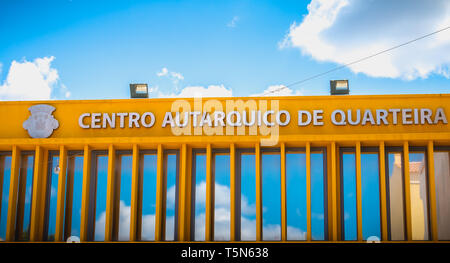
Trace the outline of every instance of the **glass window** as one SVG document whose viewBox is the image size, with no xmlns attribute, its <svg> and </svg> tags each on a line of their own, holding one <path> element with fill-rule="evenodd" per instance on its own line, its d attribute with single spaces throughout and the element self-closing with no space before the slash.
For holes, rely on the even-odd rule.
<svg viewBox="0 0 450 263">
<path fill-rule="evenodd" d="M 429 240 L 428 221 L 428 214 L 427 181 L 426 154 L 423 152 L 410 152 L 409 155 L 410 188 L 411 215 L 412 237 L 413 240 Z"/>
<path fill-rule="evenodd" d="M 132 179 L 132 155 L 119 155 L 120 167 L 120 188 L 119 211 L 119 220 L 118 241 L 126 241 L 130 240 L 130 231 L 131 201 Z"/>
<path fill-rule="evenodd" d="M 195 183 L 195 212 L 195 224 L 194 228 L 195 232 L 195 241 L 205 241 L 205 229 L 206 197 L 206 155 L 204 154 L 195 153 L 194 155 L 195 161 L 194 159 L 195 165 L 194 169 Z"/>
<path fill-rule="evenodd" d="M 356 203 L 357 199 L 356 192 L 356 166 L 355 153 L 346 152 L 342 152 L 341 157 L 342 158 L 341 163 L 342 167 L 341 168 L 342 175 L 341 176 L 342 181 L 341 183 L 342 191 L 342 195 L 343 215 L 344 240 L 357 240 L 357 210 Z"/>
<path fill-rule="evenodd" d="M 50 169 L 48 175 L 48 180 L 49 180 L 47 189 L 48 201 L 47 209 L 48 223 L 47 235 L 46 240 L 51 241 L 55 240 L 54 234 L 55 236 L 56 221 L 57 199 L 58 188 L 59 174 L 59 155 L 50 153 L 49 158 Z"/>
<path fill-rule="evenodd" d="M 435 183 L 436 191 L 436 203 L 438 234 L 439 240 L 450 240 L 450 177 L 450 151 L 435 151 L 434 154 Z"/>
<path fill-rule="evenodd" d="M 249 241 L 256 240 L 256 183 L 255 158 L 255 154 L 240 154 L 240 167 L 241 189 L 241 215 L 240 219 L 241 233 L 241 240 L 245 241 Z"/>
<path fill-rule="evenodd" d="M 281 181 L 280 158 L 280 154 L 262 154 L 261 158 L 262 174 L 262 198 L 263 214 L 262 218 L 263 230 L 263 240 L 281 240 Z"/>
<path fill-rule="evenodd" d="M 287 221 L 287 240 L 306 240 L 307 222 L 307 211 L 306 204 L 307 200 L 306 191 L 306 153 L 286 153 L 286 187 Z"/>
<path fill-rule="evenodd" d="M 324 198 L 326 191 L 325 192 L 326 184 L 326 169 L 325 167 L 326 155 L 323 151 L 321 152 L 311 152 L 311 219 L 311 228 L 312 240 L 326 240 L 326 215 L 325 211 L 326 205 L 326 199 Z"/>
<path fill-rule="evenodd" d="M 107 190 L 108 168 L 108 156 L 104 155 L 97 155 L 93 158 L 96 158 L 96 188 L 95 211 L 95 232 L 94 241 L 103 241 L 105 238 L 106 209 Z"/>
<path fill-rule="evenodd" d="M 84 158 L 81 152 L 79 155 L 75 154 L 69 152 L 68 157 L 67 177 L 66 188 L 66 193 L 65 216 L 66 217 L 64 229 L 65 228 L 64 240 L 72 236 L 80 237 L 81 216 L 82 202 L 83 176 L 83 162 Z"/>
<path fill-rule="evenodd" d="M 230 156 L 225 154 L 214 154 L 214 168 L 215 186 L 214 193 L 215 191 L 214 222 L 214 240 L 223 241 L 230 240 L 230 176 Z"/>
<path fill-rule="evenodd" d="M 143 176 L 142 216 L 142 220 L 141 239 L 150 241 L 155 239 L 155 224 L 156 202 L 156 193 L 157 171 L 157 154 L 145 154 L 141 156 L 141 160 Z"/>
<path fill-rule="evenodd" d="M 9 192 L 10 187 L 11 167 L 11 156 L 0 155 L 0 241 L 4 241 L 6 239 L 7 219 L 8 210 Z"/>
<path fill-rule="evenodd" d="M 387 181 L 389 185 L 388 189 L 389 194 L 390 234 L 390 240 L 405 240 L 404 210 L 404 206 L 403 175 L 403 167 L 402 152 L 388 152 L 387 156 L 388 156 L 387 160 L 389 181 L 388 179 Z"/>
<path fill-rule="evenodd" d="M 167 154 L 165 159 L 166 161 L 166 165 L 165 170 L 166 174 L 167 186 L 166 211 L 165 240 L 170 241 L 175 240 L 176 227 L 177 195 L 178 192 L 177 187 L 178 161 L 177 154 Z"/>
<path fill-rule="evenodd" d="M 363 239 L 367 240 L 368 237 L 375 236 L 381 239 L 380 213 L 379 180 L 379 162 L 378 153 L 361 153 L 361 186 L 362 194 L 361 192 L 362 210 L 362 229 Z"/>
<path fill-rule="evenodd" d="M 16 240 L 22 241 L 26 241 L 30 238 L 29 234 L 30 228 L 31 211 L 32 199 L 33 182 L 34 172 L 34 153 L 32 154 L 22 154 L 19 175 L 19 186 L 17 210 L 16 235 Z"/>
</svg>

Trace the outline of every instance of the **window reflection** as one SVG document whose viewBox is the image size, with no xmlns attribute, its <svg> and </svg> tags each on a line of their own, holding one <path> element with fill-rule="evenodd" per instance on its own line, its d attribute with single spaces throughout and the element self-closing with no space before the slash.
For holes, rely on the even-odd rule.
<svg viewBox="0 0 450 263">
<path fill-rule="evenodd" d="M 262 174 L 262 198 L 263 214 L 262 218 L 263 230 L 263 240 L 281 240 L 281 182 L 280 159 L 280 154 L 262 154 L 261 158 Z"/>
<path fill-rule="evenodd" d="M 356 198 L 356 162 L 354 153 L 343 152 L 341 155 L 342 160 L 341 161 L 342 183 L 341 181 L 342 193 L 343 214 L 344 240 L 357 240 L 357 221 Z"/>
<path fill-rule="evenodd" d="M 131 204 L 132 175 L 132 155 L 120 155 L 119 158 L 120 165 L 115 164 L 120 167 L 120 174 L 119 172 L 120 180 L 120 188 L 119 211 L 119 218 L 118 241 L 126 241 L 130 240 L 130 226 Z"/>
<path fill-rule="evenodd" d="M 23 241 L 28 241 L 30 237 L 29 234 L 30 228 L 32 193 L 33 186 L 34 168 L 34 153 L 30 154 L 24 153 L 21 157 L 21 161 L 19 175 L 19 190 L 18 195 L 16 231 L 16 240 Z"/>
<path fill-rule="evenodd" d="M 176 226 L 176 222 L 175 217 L 176 219 L 177 195 L 178 191 L 177 189 L 178 159 L 177 154 L 166 154 L 165 163 L 165 168 L 167 184 L 166 210 L 165 240 L 170 241 L 175 240 Z"/>
<path fill-rule="evenodd" d="M 450 176 L 450 151 L 435 151 L 434 154 L 435 183 L 436 191 L 436 203 L 438 234 L 439 240 L 450 240 Z"/>
<path fill-rule="evenodd" d="M 404 210 L 404 205 L 403 178 L 403 167 L 402 152 L 390 152 L 387 154 L 388 174 L 389 178 L 388 182 L 389 186 L 388 188 L 389 192 L 389 202 L 390 224 L 390 240 L 405 240 Z"/>
<path fill-rule="evenodd" d="M 7 220 L 8 208 L 9 194 L 11 174 L 11 156 L 0 155 L 0 241 L 4 241 L 6 238 Z"/>
<path fill-rule="evenodd" d="M 223 154 L 214 154 L 214 161 L 215 193 L 214 218 L 214 240 L 221 241 L 225 241 L 230 240 L 230 156 Z"/>
<path fill-rule="evenodd" d="M 241 189 L 241 214 L 240 221 L 241 231 L 241 240 L 245 241 L 249 241 L 256 240 L 256 192 L 255 154 L 240 154 L 240 167 Z"/>
<path fill-rule="evenodd" d="M 64 241 L 71 236 L 75 236 L 80 237 L 81 214 L 82 202 L 83 174 L 83 162 L 84 158 L 82 152 L 76 154 L 68 152 L 68 159 L 66 189 L 65 217 L 65 223 L 64 227 L 65 231 L 64 236 Z"/>
<path fill-rule="evenodd" d="M 362 194 L 361 192 L 362 210 L 362 232 L 364 241 L 371 236 L 381 237 L 380 215 L 379 176 L 379 162 L 378 153 L 361 153 L 361 186 Z"/>
<path fill-rule="evenodd" d="M 195 165 L 194 169 L 195 181 L 195 224 L 194 228 L 195 234 L 195 241 L 205 241 L 205 220 L 206 206 L 205 208 L 206 202 L 206 155 L 204 154 L 194 153 L 195 162 L 194 160 Z"/>
<path fill-rule="evenodd" d="M 146 154 L 141 157 L 142 170 L 143 174 L 143 182 L 142 211 L 142 219 L 141 240 L 155 240 L 155 224 L 156 202 L 156 193 L 157 171 L 157 154 Z"/>
<path fill-rule="evenodd" d="M 286 153 L 286 181 L 287 227 L 287 240 L 306 240 L 307 222 L 307 217 L 306 202 L 307 198 L 306 193 L 306 153 Z"/>
<path fill-rule="evenodd" d="M 323 152 L 311 152 L 310 156 L 311 160 L 311 222 L 312 240 L 326 240 L 326 215 L 325 211 L 326 207 L 325 191 L 326 185 L 326 171 L 324 162 L 326 159 L 326 154 Z"/>
<path fill-rule="evenodd" d="M 93 156 L 96 160 L 96 188 L 95 211 L 95 232 L 94 241 L 103 241 L 105 238 L 106 209 L 107 187 L 107 181 L 108 175 L 107 171 L 108 167 L 108 156 L 102 155 L 96 155 L 95 157 Z"/>
<path fill-rule="evenodd" d="M 48 200 L 47 211 L 48 224 L 47 227 L 47 236 L 46 240 L 51 241 L 55 240 L 56 215 L 57 203 L 58 184 L 59 174 L 59 155 L 56 153 L 50 153 L 49 156 L 50 168 L 48 176 L 49 183 L 47 189 Z"/>
<path fill-rule="evenodd" d="M 409 157 L 410 188 L 411 215 L 412 237 L 413 240 L 429 240 L 428 221 L 428 206 L 427 189 L 426 160 L 426 156 L 424 152 L 410 152 Z"/>
</svg>

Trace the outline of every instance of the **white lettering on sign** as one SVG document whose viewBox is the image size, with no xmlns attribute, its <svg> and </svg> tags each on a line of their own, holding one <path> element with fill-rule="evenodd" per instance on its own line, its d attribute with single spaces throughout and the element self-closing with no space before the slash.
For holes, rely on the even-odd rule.
<svg viewBox="0 0 450 263">
<path fill-rule="evenodd" d="M 78 122 L 80 127 L 84 129 L 102 129 L 111 128 L 113 129 L 117 127 L 116 122 L 119 121 L 119 128 L 125 128 L 126 117 L 127 119 L 127 127 L 132 128 L 134 127 L 139 128 L 142 124 L 142 127 L 149 128 L 153 126 L 156 120 L 154 114 L 151 112 L 146 112 L 141 115 L 141 114 L 134 112 L 128 113 L 84 113 L 79 116 Z M 90 122 L 87 120 L 90 116 Z"/>
<path fill-rule="evenodd" d="M 227 112 L 222 111 L 206 112 L 198 111 L 188 112 L 166 112 L 162 120 L 161 127 L 182 128 L 190 126 L 191 127 L 263 127 L 288 126 L 291 122 L 291 116 L 288 110 L 270 110 L 262 111 L 258 110 L 240 111 L 235 110 Z M 434 111 L 428 108 L 412 109 L 407 108 L 403 109 L 377 109 L 373 110 L 367 109 L 363 110 L 337 109 L 331 112 L 330 117 L 331 123 L 336 126 L 355 126 L 359 125 L 364 126 L 370 125 L 374 126 L 386 125 L 425 125 L 448 124 L 444 109 L 439 107 Z M 129 128 L 149 128 L 153 127 L 156 121 L 155 115 L 151 112 L 145 112 L 141 114 L 137 112 L 129 112 L 107 113 L 91 112 L 93 113 L 82 113 L 79 117 L 78 121 L 79 127 L 86 129 Z M 311 126 L 325 126 L 324 113 L 323 109 L 311 110 L 297 110 L 297 126 L 302 127 Z"/>
<path fill-rule="evenodd" d="M 178 112 L 166 112 L 161 126 L 164 128 L 169 125 L 172 127 L 186 127 L 190 122 L 192 127 L 202 127 L 206 125 L 209 127 L 223 127 L 227 126 L 234 127 L 239 127 L 244 126 L 248 127 L 256 125 L 260 126 L 264 125 L 269 127 L 277 125 L 281 126 L 285 126 L 289 124 L 291 119 L 289 112 L 285 110 L 277 111 L 270 110 L 263 113 L 260 111 L 251 111 L 249 112 L 245 111 L 231 111 L 227 113 L 220 111 L 216 111 L 212 113 L 206 112 L 186 112 L 182 113 Z"/>
</svg>

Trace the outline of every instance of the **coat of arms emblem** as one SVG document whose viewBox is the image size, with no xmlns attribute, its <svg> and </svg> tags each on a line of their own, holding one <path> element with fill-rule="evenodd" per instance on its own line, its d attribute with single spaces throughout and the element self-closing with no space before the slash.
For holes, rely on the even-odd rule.
<svg viewBox="0 0 450 263">
<path fill-rule="evenodd" d="M 52 113 L 55 109 L 55 107 L 49 105 L 43 104 L 38 105 L 30 106 L 29 111 L 31 112 L 31 116 L 23 123 L 23 128 L 27 130 L 29 135 L 33 138 L 48 138 L 53 132 L 53 130 L 59 128 L 59 122 L 53 117 Z"/>
</svg>

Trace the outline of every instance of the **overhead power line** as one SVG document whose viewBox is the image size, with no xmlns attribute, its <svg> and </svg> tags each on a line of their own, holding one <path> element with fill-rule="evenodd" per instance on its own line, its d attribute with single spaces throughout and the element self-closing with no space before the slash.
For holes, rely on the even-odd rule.
<svg viewBox="0 0 450 263">
<path fill-rule="evenodd" d="M 264 96 L 268 95 L 272 93 L 278 92 L 292 86 L 301 84 L 308 81 L 322 76 L 330 73 L 344 68 L 355 64 L 382 54 L 404 46 L 428 37 L 446 30 L 450 29 L 450 26 L 443 28 L 433 32 L 414 39 L 395 46 L 381 51 L 377 53 L 367 56 L 346 64 L 342 65 L 321 73 L 313 75 L 307 78 L 294 82 L 290 84 L 267 92 L 262 95 Z"/>
</svg>

